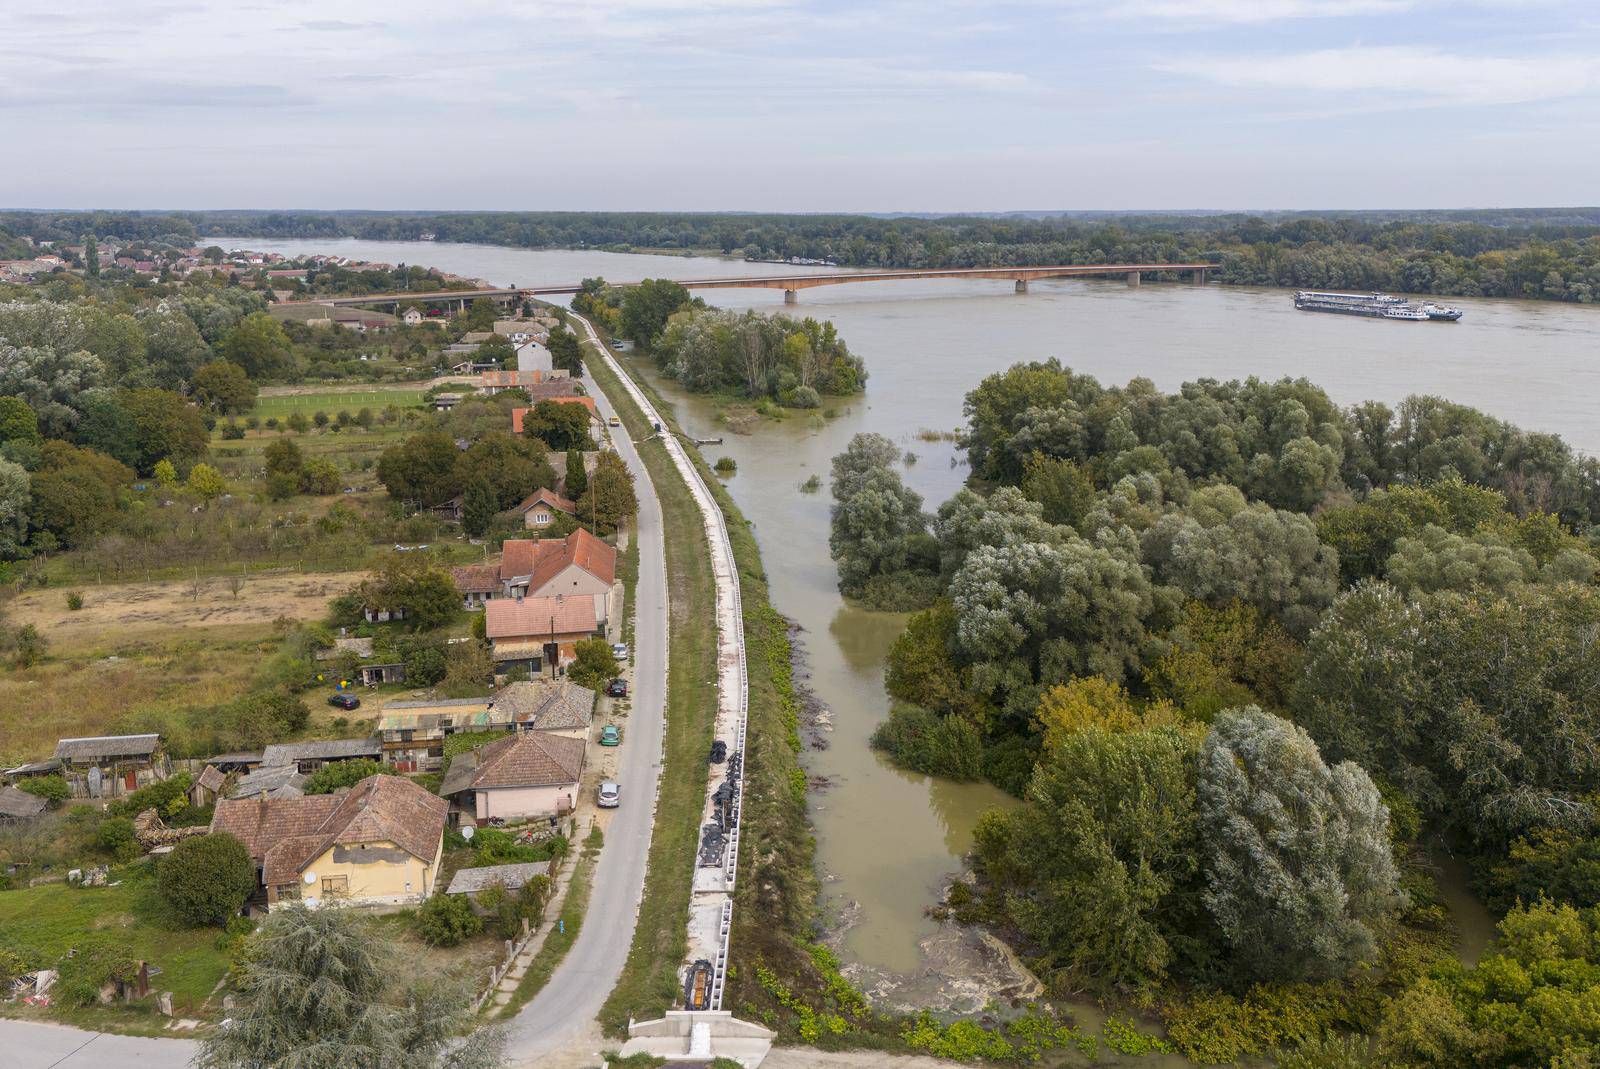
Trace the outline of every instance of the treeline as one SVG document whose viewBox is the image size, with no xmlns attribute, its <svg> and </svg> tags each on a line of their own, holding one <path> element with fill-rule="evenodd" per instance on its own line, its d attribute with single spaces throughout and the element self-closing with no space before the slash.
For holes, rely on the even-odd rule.
<svg viewBox="0 0 1600 1069">
<path fill-rule="evenodd" d="M 1019 365 L 985 379 L 966 399 L 972 482 L 930 516 L 899 476 L 899 450 L 882 436 L 859 435 L 834 462 L 832 549 L 845 593 L 897 609 L 924 603 L 890 653 L 886 683 L 897 705 L 874 741 L 907 767 L 963 779 L 986 778 L 1025 799 L 1021 807 L 984 818 L 977 836 L 978 893 L 956 889 L 950 907 L 1006 931 L 1056 992 L 1137 993 L 1164 1008 L 1172 1039 L 1189 1057 L 1224 1063 L 1348 1031 L 1371 1034 L 1354 1065 L 1538 1065 L 1592 1033 L 1554 1008 L 1563 999 L 1600 997 L 1586 951 L 1554 950 L 1555 931 L 1585 943 L 1600 890 L 1588 860 L 1600 855 L 1599 710 L 1590 697 L 1600 670 L 1596 465 L 1561 442 L 1433 397 L 1341 408 L 1306 380 L 1189 383 L 1167 395 L 1143 380 L 1107 388 L 1054 362 Z M 1505 918 L 1506 949 L 1472 971 L 1451 963 L 1452 933 L 1417 844 L 1441 839 L 1469 859 L 1477 888 Z M 1493 970 L 1521 970 L 1522 988 L 1485 994 Z"/>
<path fill-rule="evenodd" d="M 621 334 L 655 357 L 664 374 L 695 392 L 739 391 L 751 398 L 769 398 L 792 408 L 818 408 L 823 396 L 848 396 L 864 390 L 867 376 L 863 362 L 849 351 L 831 323 L 751 311 L 739 313 L 711 308 L 674 281 L 653 278 L 621 290 L 597 278 L 585 280 L 573 303 L 576 310 L 593 318 L 613 333 Z"/>
<path fill-rule="evenodd" d="M 1493 212 L 1398 212 L 1238 215 L 881 217 L 854 215 L 749 215 L 670 213 L 447 213 L 443 214 L 195 212 L 153 215 L 134 213 L 0 213 L 0 225 L 18 234 L 61 239 L 92 233 L 194 241 L 196 234 L 460 241 L 534 248 L 581 247 L 701 250 L 758 259 L 808 258 L 864 267 L 965 267 L 1033 263 L 1173 262 L 1214 259 L 1222 283 L 1397 290 L 1409 292 L 1592 302 L 1600 299 L 1600 212 L 1588 208 Z"/>
</svg>

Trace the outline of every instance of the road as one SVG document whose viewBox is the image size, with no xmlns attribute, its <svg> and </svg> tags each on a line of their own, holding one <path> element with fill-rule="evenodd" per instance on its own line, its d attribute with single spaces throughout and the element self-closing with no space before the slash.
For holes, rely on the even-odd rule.
<svg viewBox="0 0 1600 1069">
<path fill-rule="evenodd" d="M 597 868 L 587 916 L 578 938 L 545 987 L 508 1025 L 507 1054 L 510 1065 L 530 1065 L 547 1055 L 585 1041 L 595 1034 L 594 1019 L 618 980 L 630 948 L 643 890 L 662 755 L 667 670 L 668 610 L 661 508 L 647 471 L 631 440 L 619 429 L 612 428 L 615 447 L 635 476 L 639 508 L 636 529 L 640 550 L 633 649 L 635 697 L 620 758 L 621 806 L 613 816 Z M 615 410 L 590 376 L 583 380 L 604 418 Z"/>
<path fill-rule="evenodd" d="M 634 632 L 634 698 L 618 765 L 623 805 L 613 815 L 596 871 L 588 912 L 578 938 L 544 988 L 507 1026 L 507 1066 L 531 1066 L 558 1052 L 568 1057 L 598 1051 L 595 1017 L 619 979 L 630 948 L 643 891 L 663 745 L 668 646 L 668 605 L 661 509 L 647 470 L 627 434 L 613 427 L 614 445 L 635 476 L 639 510 L 635 534 L 640 548 Z M 0 1018 L 0 1065 L 13 1069 L 183 1069 L 192 1059 L 196 1044 L 187 1040 L 126 1037 Z M 588 376 L 584 381 L 604 418 L 614 413 L 612 403 Z"/>
</svg>

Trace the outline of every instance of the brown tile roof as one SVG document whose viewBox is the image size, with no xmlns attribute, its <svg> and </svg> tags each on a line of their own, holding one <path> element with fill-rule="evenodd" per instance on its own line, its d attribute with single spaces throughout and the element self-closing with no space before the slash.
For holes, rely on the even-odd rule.
<svg viewBox="0 0 1600 1069">
<path fill-rule="evenodd" d="M 535 732 L 520 732 L 514 735 L 454 758 L 441 788 L 441 794 L 448 795 L 469 789 L 552 786 L 576 783 L 582 774 L 586 740 Z"/>
<path fill-rule="evenodd" d="M 495 714 L 535 730 L 559 730 L 588 727 L 591 719 L 595 700 L 595 692 L 564 679 L 558 682 L 538 681 L 521 681 L 509 684 L 496 694 L 493 707 Z"/>
<path fill-rule="evenodd" d="M 580 529 L 567 536 L 567 552 L 572 562 L 609 584 L 615 582 L 616 549 L 586 530 Z"/>
<path fill-rule="evenodd" d="M 515 539 L 505 541 L 502 546 L 502 556 L 498 571 L 499 578 L 505 580 L 521 576 L 531 575 L 542 552 L 541 542 L 532 540 Z"/>
<path fill-rule="evenodd" d="M 572 501 L 547 488 L 539 488 L 517 505 L 513 511 L 525 513 L 541 502 L 570 515 L 575 514 L 576 506 Z"/>
<path fill-rule="evenodd" d="M 497 565 L 469 565 L 452 568 L 452 576 L 457 590 L 462 593 L 484 593 L 493 594 L 500 590 L 500 575 L 501 567 Z"/>
<path fill-rule="evenodd" d="M 210 830 L 227 831 L 243 841 L 253 858 L 262 863 L 264 884 L 274 886 L 297 880 L 304 865 L 333 846 L 389 841 L 430 865 L 438 855 L 448 804 L 403 777 L 375 775 L 338 794 L 222 801 L 217 804 Z"/>
<path fill-rule="evenodd" d="M 491 640 L 529 636 L 566 636 L 591 634 L 598 628 L 593 597 L 534 597 L 493 599 L 486 604 L 486 637 Z"/>
</svg>

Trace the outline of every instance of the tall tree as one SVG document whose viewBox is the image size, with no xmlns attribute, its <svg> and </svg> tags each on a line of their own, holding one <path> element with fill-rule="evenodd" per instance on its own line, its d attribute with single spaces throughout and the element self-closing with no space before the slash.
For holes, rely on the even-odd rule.
<svg viewBox="0 0 1600 1069">
<path fill-rule="evenodd" d="M 565 461 L 565 477 L 563 488 L 566 497 L 575 500 L 586 491 L 588 483 L 588 478 L 584 463 L 582 450 L 567 450 Z"/>
<path fill-rule="evenodd" d="M 83 243 L 85 247 L 84 258 L 86 272 L 89 277 L 99 278 L 100 272 L 100 262 L 96 237 L 92 234 L 87 234 Z"/>
<path fill-rule="evenodd" d="M 552 365 L 555 369 L 568 371 L 573 377 L 582 377 L 584 369 L 581 344 L 577 336 L 563 325 L 558 326 L 550 332 L 547 345 L 552 357 Z"/>
<path fill-rule="evenodd" d="M 292 344 L 280 323 L 265 312 L 254 312 L 241 319 L 223 338 L 219 348 L 220 356 L 241 367 L 252 380 L 260 381 L 284 376 L 294 368 Z"/>
<path fill-rule="evenodd" d="M 1202 745 L 1198 786 L 1199 818 L 1208 885 L 1205 900 L 1243 977 L 1318 980 L 1344 975 L 1354 965 L 1376 955 L 1378 929 L 1403 902 L 1391 851 L 1388 812 L 1366 772 L 1349 761 L 1328 769 L 1312 739 L 1301 728 L 1252 706 L 1221 713 Z"/>
<path fill-rule="evenodd" d="M 475 538 L 480 537 L 486 533 L 498 510 L 498 504 L 493 491 L 486 479 L 479 477 L 469 482 L 463 496 L 462 513 L 462 527 L 468 535 Z"/>
<path fill-rule="evenodd" d="M 397 952 L 359 912 L 336 908 L 311 909 L 298 904 L 273 911 L 252 938 L 239 980 L 239 992 L 229 1028 L 219 1029 L 203 1041 L 194 1063 L 198 1069 L 389 1069 L 492 1069 L 500 1064 L 501 1035 L 495 1028 L 479 1029 L 461 1037 L 470 1017 L 467 993 L 433 978 L 397 983 Z"/>
</svg>

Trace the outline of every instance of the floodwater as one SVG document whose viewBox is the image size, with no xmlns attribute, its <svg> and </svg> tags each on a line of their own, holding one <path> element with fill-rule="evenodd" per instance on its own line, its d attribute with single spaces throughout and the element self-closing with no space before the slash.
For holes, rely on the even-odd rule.
<svg viewBox="0 0 1600 1069">
<path fill-rule="evenodd" d="M 704 449 L 710 459 L 729 454 L 739 466 L 727 485 L 759 537 L 776 607 L 801 627 L 812 688 L 831 714 L 830 746 L 808 757 L 808 769 L 831 784 L 813 796 L 819 863 L 828 905 L 853 921 L 841 944 L 846 960 L 876 972 L 908 975 L 927 970 L 922 945 L 937 929 L 923 914 L 966 849 L 978 815 L 1004 798 L 987 786 L 954 784 L 893 769 L 868 748 L 867 739 L 888 710 L 881 682 L 884 656 L 905 618 L 850 609 L 838 596 L 827 548 L 829 494 L 800 493 L 799 486 L 812 473 L 827 478 L 829 460 L 860 430 L 885 433 L 916 457 L 903 474 L 933 508 L 957 489 L 967 473 L 955 445 L 920 433 L 955 430 L 962 421 L 962 398 L 982 377 L 1020 360 L 1052 357 L 1112 384 L 1143 375 L 1167 391 L 1196 378 L 1304 376 L 1326 388 L 1336 402 L 1397 401 L 1411 393 L 1438 393 L 1533 429 L 1556 432 L 1585 452 L 1600 452 L 1600 308 L 1536 302 L 1464 300 L 1460 323 L 1412 323 L 1295 311 L 1288 291 L 1168 283 L 1129 287 L 1121 282 L 1058 280 L 1034 283 L 1026 296 L 997 281 L 908 281 L 807 289 L 790 313 L 832 319 L 872 376 L 865 396 L 832 403 L 833 419 L 800 414 Z M 231 245 L 288 252 L 327 252 L 381 261 L 421 263 L 503 284 L 555 283 L 599 275 L 615 280 L 793 272 L 799 269 L 715 259 L 440 244 L 242 239 Z M 690 435 L 723 436 L 713 405 L 657 380 Z M 708 291 L 708 300 L 729 308 L 781 309 L 781 291 Z"/>
</svg>

